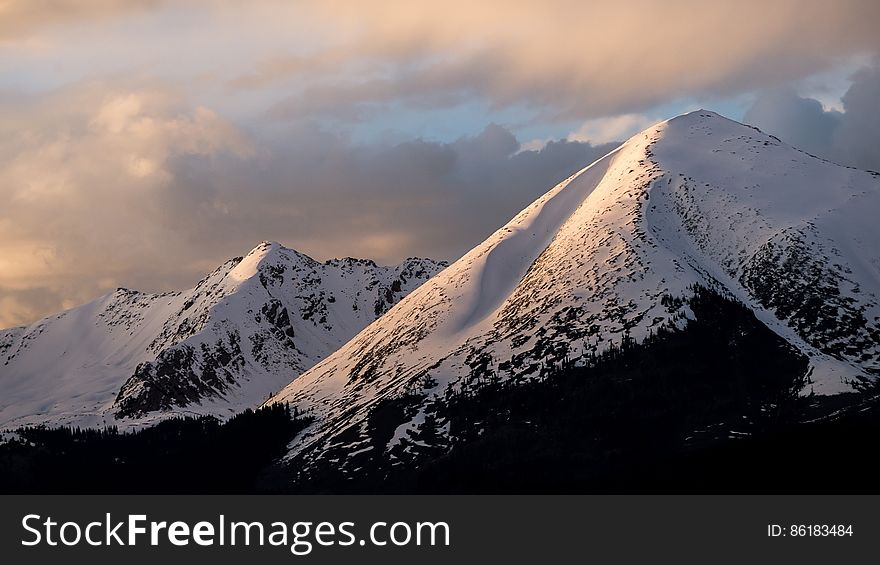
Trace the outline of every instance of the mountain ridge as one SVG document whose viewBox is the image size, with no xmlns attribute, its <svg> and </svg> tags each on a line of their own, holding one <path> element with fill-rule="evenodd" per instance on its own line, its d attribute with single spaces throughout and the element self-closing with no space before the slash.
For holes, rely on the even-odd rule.
<svg viewBox="0 0 880 565">
<path fill-rule="evenodd" d="M 686 304 L 694 286 L 705 286 L 748 306 L 759 320 L 810 359 L 809 386 L 803 393 L 832 394 L 851 391 L 880 368 L 880 263 L 875 246 L 880 237 L 870 211 L 880 209 L 880 183 L 876 174 L 830 164 L 793 148 L 757 130 L 701 109 L 653 126 L 550 190 L 483 242 L 408 297 L 329 357 L 296 379 L 268 402 L 289 402 L 316 416 L 315 422 L 293 446 L 291 454 L 301 465 L 333 447 L 340 453 L 374 450 L 377 458 L 419 431 L 428 404 L 484 378 L 530 379 L 549 366 L 579 362 L 629 340 L 641 341 L 660 328 L 683 328 L 694 316 Z M 388 443 L 372 444 L 366 430 L 372 411 L 385 402 L 408 396 L 423 398 L 403 412 Z"/>
<path fill-rule="evenodd" d="M 335 349 L 446 263 L 411 257 L 396 266 L 382 267 L 371 261 L 348 258 L 320 262 L 276 242 L 264 241 L 246 255 L 228 260 L 186 291 L 151 294 L 121 288 L 92 302 L 23 327 L 0 330 L 0 426 L 46 423 L 91 426 L 138 424 L 175 414 L 210 414 L 222 417 L 258 404 L 312 364 Z"/>
</svg>

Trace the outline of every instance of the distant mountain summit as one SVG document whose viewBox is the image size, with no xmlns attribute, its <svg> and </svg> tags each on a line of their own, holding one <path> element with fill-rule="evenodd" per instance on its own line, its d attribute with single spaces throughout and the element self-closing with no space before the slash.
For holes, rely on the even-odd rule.
<svg viewBox="0 0 880 565">
<path fill-rule="evenodd" d="M 666 121 L 637 134 L 614 151 L 557 185 L 459 260 L 428 281 L 333 354 L 300 376 L 269 401 L 291 402 L 317 418 L 295 445 L 290 455 L 299 467 L 329 465 L 352 477 L 381 460 L 394 464 L 420 453 L 442 454 L 458 443 L 466 432 L 453 421 L 449 401 L 488 382 L 529 382 L 562 367 L 591 366 L 604 353 L 666 333 L 684 331 L 698 320 L 706 327 L 725 325 L 725 307 L 712 307 L 712 296 L 741 305 L 748 316 L 736 314 L 746 329 L 749 316 L 805 364 L 801 393 L 831 394 L 850 391 L 880 375 L 880 179 L 877 174 L 844 167 L 811 156 L 751 127 L 701 109 Z M 738 347 L 737 336 L 747 334 L 731 326 L 723 346 Z M 486 413 L 466 420 L 478 436 Z"/>
<path fill-rule="evenodd" d="M 274 242 L 263 242 L 245 256 L 229 260 L 188 291 L 158 294 L 148 294 L 122 288 L 91 303 L 39 321 L 29 326 L 0 331 L 0 429 L 33 424 L 94 426 L 155 420 L 173 414 L 209 414 L 225 416 L 258 404 L 339 347 L 446 265 L 427 259 L 411 258 L 396 266 L 378 266 L 372 261 L 348 258 L 320 262 Z"/>
</svg>

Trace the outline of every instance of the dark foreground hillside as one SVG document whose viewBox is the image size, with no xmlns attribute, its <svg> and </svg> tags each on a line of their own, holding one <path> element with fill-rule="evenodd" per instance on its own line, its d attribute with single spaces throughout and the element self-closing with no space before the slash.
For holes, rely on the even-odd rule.
<svg viewBox="0 0 880 565">
<path fill-rule="evenodd" d="M 222 423 L 212 416 L 175 418 L 134 433 L 119 433 L 116 429 L 96 430 L 34 428 L 18 430 L 19 439 L 0 445 L 0 493 L 246 493 L 255 491 L 259 472 L 285 453 L 287 444 L 310 422 L 283 405 L 276 405 L 254 411 L 248 410 Z"/>
<path fill-rule="evenodd" d="M 0 488 L 3 492 L 230 493 L 267 492 L 320 493 L 344 492 L 453 493 L 737 493 L 813 493 L 874 492 L 876 483 L 867 480 L 880 466 L 873 452 L 880 437 L 880 411 L 876 391 L 865 385 L 862 392 L 828 398 L 809 395 L 808 360 L 764 326 L 744 306 L 698 287 L 688 304 L 697 318 L 684 329 L 660 331 L 639 344 L 627 338 L 583 368 L 567 364 L 542 368 L 538 377 L 517 383 L 487 372 L 471 389 L 450 393 L 429 412 L 419 433 L 398 447 L 392 466 L 387 459 L 363 459 L 357 477 L 339 474 L 329 454 L 305 470 L 302 459 L 278 464 L 288 444 L 310 421 L 283 405 L 247 412 L 223 424 L 212 418 L 171 420 L 134 434 L 43 428 L 18 431 L 22 440 L 0 446 Z M 413 400 L 403 397 L 386 402 L 372 414 L 368 427 L 377 446 L 389 442 L 398 418 Z M 439 422 L 449 423 L 448 434 L 441 433 Z"/>
<path fill-rule="evenodd" d="M 766 327 L 744 305 L 698 286 L 687 303 L 697 319 L 681 330 L 661 330 L 639 344 L 624 335 L 618 344 L 583 368 L 565 364 L 541 367 L 538 377 L 516 383 L 487 371 L 470 389 L 451 393 L 428 409 L 422 429 L 392 450 L 397 465 L 370 455 L 383 452 L 400 417 L 416 399 L 398 398 L 373 410 L 369 423 L 374 445 L 355 464 L 361 468 L 357 476 L 341 475 L 332 463 L 336 453 L 318 459 L 306 473 L 296 459 L 283 470 L 297 492 L 465 492 L 469 493 L 624 492 L 862 492 L 873 485 L 854 479 L 878 467 L 871 447 L 880 439 L 880 409 L 871 390 L 828 398 L 810 395 L 809 360 Z M 439 428 L 448 421 L 448 438 Z"/>
</svg>

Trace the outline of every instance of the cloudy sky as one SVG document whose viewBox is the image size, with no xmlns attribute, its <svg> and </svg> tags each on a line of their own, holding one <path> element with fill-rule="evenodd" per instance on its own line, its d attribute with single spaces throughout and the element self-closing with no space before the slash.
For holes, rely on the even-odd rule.
<svg viewBox="0 0 880 565">
<path fill-rule="evenodd" d="M 317 257 L 360 256 L 388 263 L 415 255 L 453 260 L 550 187 L 649 124 L 701 106 L 753 124 L 811 152 L 847 165 L 880 170 L 880 3 L 875 0 L 658 1 L 504 0 L 480 2 L 217 0 L 0 0 L 0 327 L 21 324 L 92 299 L 119 286 L 155 291 L 185 288 L 227 258 L 245 253 L 263 239 L 273 239 Z"/>
</svg>

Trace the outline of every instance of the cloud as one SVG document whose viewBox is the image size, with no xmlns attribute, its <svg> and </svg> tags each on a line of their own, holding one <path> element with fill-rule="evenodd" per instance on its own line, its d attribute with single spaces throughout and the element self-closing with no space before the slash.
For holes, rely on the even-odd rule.
<svg viewBox="0 0 880 565">
<path fill-rule="evenodd" d="M 617 146 L 612 143 L 596 146 L 581 142 L 551 141 L 539 151 L 522 151 L 518 139 L 506 128 L 492 124 L 478 135 L 449 142 L 415 140 L 389 145 L 361 145 L 309 125 L 292 128 L 262 147 L 263 156 L 245 163 L 212 163 L 201 158 L 179 158 L 176 168 L 178 183 L 186 188 L 167 194 L 176 200 L 163 206 L 171 211 L 165 219 L 177 227 L 195 249 L 205 253 L 243 249 L 264 238 L 278 239 L 318 258 L 349 255 L 368 257 L 384 262 L 394 262 L 412 254 L 452 260 L 473 246 L 554 184 Z M 190 211 L 197 201 L 201 205 L 196 215 Z M 222 225 L 222 243 L 214 236 Z"/>
<path fill-rule="evenodd" d="M 213 112 L 204 108 L 182 109 L 167 93 L 153 90 L 112 92 L 96 84 L 57 92 L 39 100 L 29 99 L 0 115 L 0 269 L 0 326 L 31 319 L 34 313 L 43 313 L 94 297 L 97 291 L 122 285 L 136 264 L 147 285 L 173 284 L 193 273 L 187 264 L 190 258 L 175 252 L 176 236 L 164 228 L 157 202 L 177 189 L 174 161 L 183 157 L 242 160 L 253 157 L 254 149 L 246 138 Z M 175 261 L 180 261 L 182 275 L 174 272 Z"/>
<path fill-rule="evenodd" d="M 188 106 L 171 92 L 156 85 L 117 90 L 102 84 L 86 84 L 23 100 L 0 114 L 0 259 L 0 327 L 21 323 L 84 302 L 120 286 L 156 291 L 185 288 L 225 259 L 247 251 L 262 239 L 276 239 L 319 258 L 352 255 L 393 263 L 411 254 L 454 259 L 497 228 L 552 185 L 615 147 L 568 141 L 550 141 L 539 151 L 523 151 L 517 138 L 505 127 L 490 124 L 478 135 L 444 143 L 417 139 L 391 145 L 360 145 L 307 123 L 276 130 L 276 137 L 247 135 L 209 108 Z"/>
<path fill-rule="evenodd" d="M 535 109 L 543 119 L 587 119 L 635 112 L 682 97 L 717 97 L 780 84 L 833 67 L 846 57 L 880 50 L 880 39 L 874 23 L 880 19 L 880 4 L 873 0 L 853 0 L 832 3 L 777 0 L 763 4 L 758 18 L 752 3 L 735 1 L 712 2 L 711 7 L 693 0 L 614 2 L 577 2 L 565 0 L 546 2 L 451 2 L 428 4 L 389 0 L 377 4 L 341 0 L 311 4 L 311 12 L 339 43 L 333 49 L 348 48 L 349 55 L 331 63 L 330 68 L 344 60 L 379 58 L 386 64 L 361 73 L 332 73 L 279 101 L 269 112 L 273 119 L 295 119 L 316 113 L 357 118 L 386 104 L 401 103 L 438 107 L 457 103 L 460 97 L 482 96 L 495 108 L 522 105 Z M 290 66 L 263 67 L 255 84 L 265 86 L 274 78 L 284 80 L 307 64 L 305 58 Z M 327 55 L 319 50 L 316 60 Z"/>
<path fill-rule="evenodd" d="M 745 121 L 779 137 L 795 146 L 817 155 L 842 164 L 876 171 L 880 170 L 880 66 L 864 68 L 854 75 L 852 84 L 841 100 L 843 111 L 826 110 L 818 100 L 801 96 L 790 86 L 771 90 L 761 94 L 745 115 Z"/>
<path fill-rule="evenodd" d="M 626 139 L 659 121 L 650 119 L 646 116 L 637 114 L 624 114 L 622 115 L 595 119 L 584 122 L 579 129 L 569 135 L 568 139 L 576 141 L 589 141 L 595 143 L 606 143 L 613 140 Z"/>
<path fill-rule="evenodd" d="M 142 11 L 160 4 L 160 0 L 4 0 L 0 5 L 0 40 L 26 36 L 43 27 L 99 18 L 107 18 Z"/>
<path fill-rule="evenodd" d="M 856 75 L 853 84 L 842 99 L 844 112 L 839 125 L 834 131 L 832 137 L 833 155 L 843 162 L 880 172 L 880 66 L 870 69 L 865 69 Z"/>
<path fill-rule="evenodd" d="M 326 116 L 356 121 L 390 108 L 441 108 L 479 99 L 492 108 L 528 108 L 539 120 L 584 120 L 635 113 L 682 98 L 718 98 L 771 87 L 833 68 L 851 57 L 880 52 L 880 34 L 876 33 L 880 4 L 875 0 L 773 0 L 760 5 L 738 0 L 716 0 L 709 6 L 699 0 L 633 0 L 628 2 L 559 0 L 531 2 L 449 0 L 441 3 L 415 3 L 404 0 L 315 0 L 292 3 L 284 0 L 254 0 L 250 2 L 191 0 L 8 0 L 0 5 L 0 37 L 49 38 L 40 53 L 10 53 L 14 62 L 24 54 L 46 68 L 24 68 L 20 73 L 57 73 L 56 61 L 63 60 L 63 73 L 89 73 L 96 65 L 108 72 L 124 69 L 157 69 L 164 78 L 192 84 L 211 79 L 218 92 L 244 97 L 252 93 L 272 121 Z"/>
<path fill-rule="evenodd" d="M 569 0 L 414 3 L 401 0 L 232 1 L 0 0 L 0 56 L 8 68 L 0 87 L 0 327 L 84 301 L 118 285 L 154 290 L 183 288 L 224 259 L 243 252 L 262 239 L 276 239 L 321 258 L 346 254 L 393 262 L 411 253 L 453 260 L 558 181 L 613 148 L 613 143 L 643 126 L 655 106 L 683 98 L 718 97 L 766 89 L 749 118 L 813 151 L 850 164 L 878 169 L 877 79 L 874 70 L 858 76 L 835 114 L 783 87 L 789 82 L 880 51 L 880 4 L 874 0 L 776 0 L 760 4 L 729 0 L 706 3 L 695 0 L 595 2 Z M 420 131 L 420 124 L 400 124 L 400 116 L 420 116 L 414 122 L 435 120 L 432 109 L 461 108 L 443 131 L 472 131 L 475 107 L 482 125 L 491 119 L 519 126 L 488 125 L 480 134 L 449 141 L 352 142 L 346 128 L 375 139 L 383 127 Z M 517 130 L 544 137 L 582 123 L 568 140 L 520 143 Z M 395 140 L 409 138 L 405 132 L 392 131 Z M 135 80 L 148 74 L 155 83 Z"/>
</svg>

